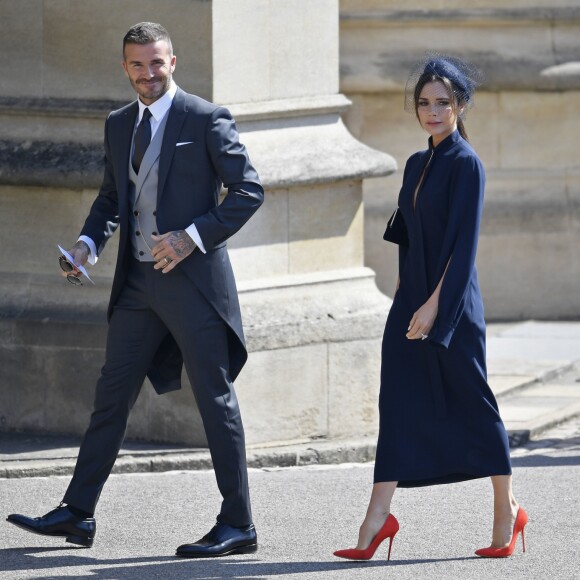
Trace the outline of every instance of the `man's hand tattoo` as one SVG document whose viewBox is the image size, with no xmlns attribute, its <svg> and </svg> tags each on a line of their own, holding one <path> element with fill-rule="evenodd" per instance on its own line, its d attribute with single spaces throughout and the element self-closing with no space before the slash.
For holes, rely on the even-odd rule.
<svg viewBox="0 0 580 580">
<path fill-rule="evenodd" d="M 73 249 L 77 249 L 83 251 L 87 253 L 87 255 L 90 254 L 90 250 L 88 245 L 86 242 L 79 240 L 73 247 Z"/>
<path fill-rule="evenodd" d="M 182 230 L 172 232 L 168 239 L 169 243 L 178 257 L 182 259 L 186 257 L 193 252 L 196 246 L 194 242 L 188 234 L 183 230 Z"/>
</svg>

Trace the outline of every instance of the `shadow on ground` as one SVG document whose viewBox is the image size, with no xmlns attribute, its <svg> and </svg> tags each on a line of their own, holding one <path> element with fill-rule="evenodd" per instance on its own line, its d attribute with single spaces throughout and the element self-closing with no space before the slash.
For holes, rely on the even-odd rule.
<svg viewBox="0 0 580 580">
<path fill-rule="evenodd" d="M 528 453 L 523 455 L 515 455 L 512 459 L 512 466 L 517 467 L 532 467 L 571 466 L 580 465 L 580 437 L 572 437 L 565 439 L 543 439 L 534 441 L 527 445 Z M 545 455 L 540 452 L 544 449 L 550 452 L 550 455 Z M 558 449 L 558 456 L 553 455 L 555 449 Z"/>
<path fill-rule="evenodd" d="M 0 549 L 0 560 L 5 571 L 18 571 L 35 570 L 38 575 L 29 576 L 30 580 L 41 580 L 47 578 L 54 578 L 54 574 L 43 576 L 41 570 L 66 569 L 67 573 L 74 572 L 73 568 L 79 568 L 79 574 L 75 574 L 74 578 L 91 580 L 128 579 L 171 578 L 172 580 L 237 578 L 245 580 L 258 580 L 291 574 L 326 573 L 346 571 L 350 569 L 405 566 L 439 562 L 479 560 L 476 556 L 469 557 L 442 559 L 420 559 L 400 561 L 394 560 L 380 560 L 364 562 L 339 561 L 333 562 L 320 561 L 304 562 L 263 562 L 259 560 L 244 560 L 233 558 L 194 560 L 177 558 L 169 556 L 108 559 L 98 559 L 70 553 L 61 556 L 54 554 L 64 551 L 70 552 L 72 548 L 15 548 L 11 549 Z M 72 550 L 85 554 L 86 550 L 74 548 Z M 36 557 L 52 553 L 49 557 Z"/>
</svg>

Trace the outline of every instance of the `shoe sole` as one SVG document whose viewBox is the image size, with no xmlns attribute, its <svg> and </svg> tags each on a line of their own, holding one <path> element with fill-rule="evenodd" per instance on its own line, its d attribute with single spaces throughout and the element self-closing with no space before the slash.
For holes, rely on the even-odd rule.
<svg viewBox="0 0 580 580">
<path fill-rule="evenodd" d="M 94 541 L 94 537 L 88 537 L 73 535 L 66 533 L 50 533 L 44 532 L 28 527 L 10 519 L 6 519 L 6 521 L 26 531 L 39 535 L 50 537 L 62 537 L 66 538 L 66 542 L 82 546 L 88 548 L 92 547 Z"/>
<path fill-rule="evenodd" d="M 176 556 L 180 557 L 189 558 L 209 558 L 220 557 L 238 554 L 245 554 L 256 553 L 258 550 L 258 544 L 251 544 L 249 545 L 241 546 L 233 548 L 227 551 L 218 553 L 192 553 L 188 554 L 176 552 Z"/>
</svg>

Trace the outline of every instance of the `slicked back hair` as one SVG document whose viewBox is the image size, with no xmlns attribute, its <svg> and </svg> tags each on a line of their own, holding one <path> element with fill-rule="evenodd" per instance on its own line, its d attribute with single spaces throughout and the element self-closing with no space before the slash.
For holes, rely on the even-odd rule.
<svg viewBox="0 0 580 580">
<path fill-rule="evenodd" d="M 149 22 L 142 22 L 132 26 L 127 32 L 123 39 L 123 56 L 124 54 L 126 44 L 133 44 L 144 45 L 162 40 L 167 42 L 171 55 L 173 54 L 172 43 L 168 32 L 163 26 L 157 23 Z"/>
</svg>

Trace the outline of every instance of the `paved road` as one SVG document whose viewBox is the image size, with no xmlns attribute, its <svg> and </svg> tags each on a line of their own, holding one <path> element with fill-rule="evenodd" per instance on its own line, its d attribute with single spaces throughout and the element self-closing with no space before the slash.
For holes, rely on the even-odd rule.
<svg viewBox="0 0 580 580">
<path fill-rule="evenodd" d="M 301 467 L 250 471 L 255 517 L 260 539 L 259 554 L 199 562 L 173 558 L 175 546 L 205 534 L 219 503 L 211 471 L 113 475 L 106 486 L 97 515 L 99 530 L 93 549 L 68 548 L 61 540 L 31 535 L 0 520 L 0 579 L 86 578 L 92 580 L 141 579 L 244 579 L 349 580 L 354 579 L 489 580 L 580 580 L 580 519 L 578 494 L 580 477 L 580 420 L 576 420 L 513 452 L 515 487 L 519 499 L 531 515 L 526 537 L 528 552 L 522 555 L 520 542 L 516 556 L 506 560 L 483 560 L 473 556 L 473 549 L 486 545 L 490 537 L 492 493 L 488 480 L 436 487 L 397 491 L 393 508 L 402 528 L 393 545 L 393 561 L 386 562 L 386 547 L 382 547 L 372 562 L 358 564 L 334 559 L 332 550 L 352 545 L 365 507 L 372 476 L 371 464 Z M 21 511 L 37 515 L 50 509 L 63 493 L 69 477 L 0 479 L 0 514 Z"/>
</svg>

